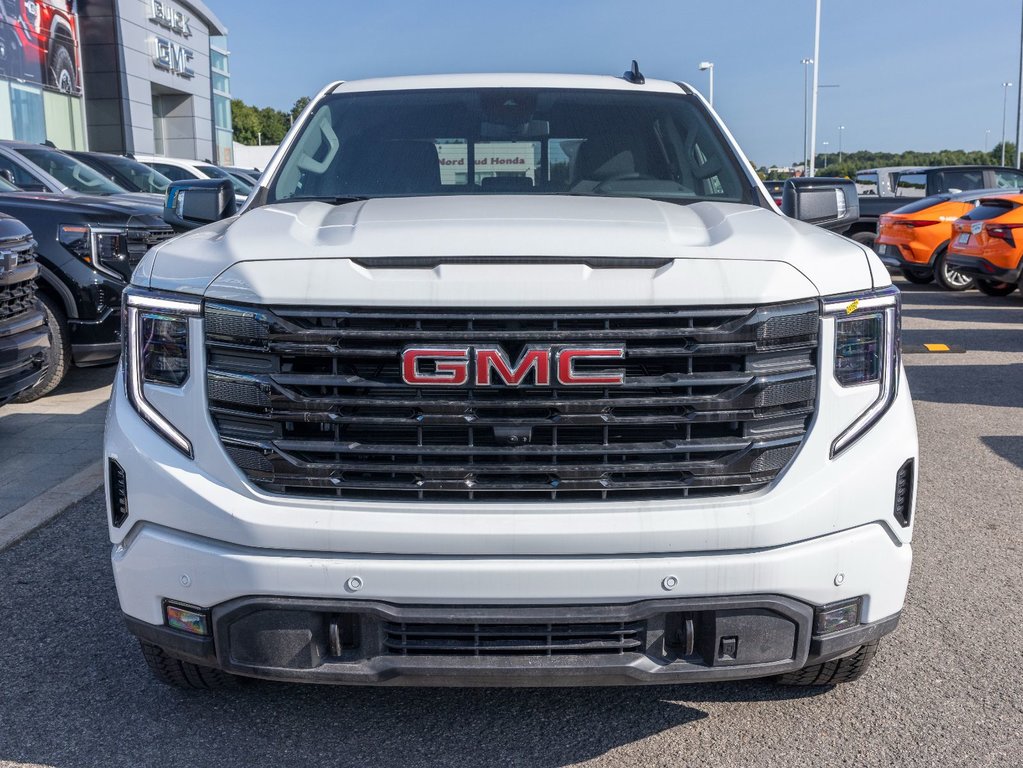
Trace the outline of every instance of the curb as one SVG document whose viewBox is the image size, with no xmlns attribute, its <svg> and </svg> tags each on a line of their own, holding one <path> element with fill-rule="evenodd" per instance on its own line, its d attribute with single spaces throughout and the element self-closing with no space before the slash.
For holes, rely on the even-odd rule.
<svg viewBox="0 0 1023 768">
<path fill-rule="evenodd" d="M 97 460 L 74 475 L 8 514 L 0 518 L 0 553 L 57 516 L 70 506 L 78 502 L 101 486 L 103 482 L 102 461 Z"/>
</svg>

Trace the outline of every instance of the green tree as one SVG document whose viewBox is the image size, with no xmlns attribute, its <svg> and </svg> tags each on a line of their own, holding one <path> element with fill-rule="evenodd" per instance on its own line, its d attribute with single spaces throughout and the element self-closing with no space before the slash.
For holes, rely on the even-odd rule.
<svg viewBox="0 0 1023 768">
<path fill-rule="evenodd" d="M 297 99 L 290 112 L 291 118 L 293 120 L 297 120 L 299 116 L 311 100 L 308 96 L 303 96 Z"/>
</svg>

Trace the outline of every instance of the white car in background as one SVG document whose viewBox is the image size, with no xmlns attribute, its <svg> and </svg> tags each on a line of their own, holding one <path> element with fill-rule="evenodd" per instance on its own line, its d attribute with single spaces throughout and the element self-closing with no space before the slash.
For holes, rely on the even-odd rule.
<svg viewBox="0 0 1023 768">
<path fill-rule="evenodd" d="M 193 179 L 223 178 L 231 181 L 239 206 L 252 193 L 253 187 L 223 169 L 208 162 L 151 155 L 134 155 L 135 159 L 159 172 L 173 181 Z"/>
</svg>

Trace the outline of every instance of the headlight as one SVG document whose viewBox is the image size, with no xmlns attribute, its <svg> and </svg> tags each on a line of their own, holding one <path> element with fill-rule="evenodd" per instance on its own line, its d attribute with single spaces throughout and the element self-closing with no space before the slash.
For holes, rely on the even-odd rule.
<svg viewBox="0 0 1023 768">
<path fill-rule="evenodd" d="M 131 405 L 157 432 L 183 453 L 192 458 L 191 442 L 178 430 L 146 399 L 144 387 L 147 383 L 179 388 L 187 381 L 189 374 L 189 319 L 201 315 L 201 302 L 170 295 L 145 292 L 134 287 L 124 291 L 123 305 L 124 368 L 126 394 Z"/>
<path fill-rule="evenodd" d="M 101 228 L 85 225 L 62 225 L 59 229 L 59 240 L 69 250 L 88 264 L 120 280 L 129 281 L 133 270 L 131 262 L 126 229 Z"/>
<path fill-rule="evenodd" d="M 893 286 L 869 294 L 827 297 L 824 304 L 825 315 L 835 318 L 834 378 L 842 387 L 853 387 L 867 385 L 879 385 L 878 398 L 849 425 L 832 443 L 830 458 L 834 458 L 874 426 L 887 411 L 896 398 L 900 373 L 900 348 L 901 300 L 899 291 Z"/>
</svg>

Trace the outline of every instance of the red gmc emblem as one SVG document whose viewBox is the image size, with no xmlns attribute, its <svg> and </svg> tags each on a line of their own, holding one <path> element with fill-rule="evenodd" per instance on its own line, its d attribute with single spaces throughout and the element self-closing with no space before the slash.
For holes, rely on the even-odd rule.
<svg viewBox="0 0 1023 768">
<path fill-rule="evenodd" d="M 578 369 L 577 364 L 582 361 L 624 359 L 625 347 L 575 348 L 527 347 L 517 362 L 512 363 L 500 347 L 468 347 L 454 347 L 406 348 L 402 354 L 402 373 L 405 383 L 418 386 L 465 386 L 472 381 L 475 386 L 490 386 L 495 385 L 520 386 L 531 373 L 533 386 L 550 386 L 554 383 L 567 386 L 608 386 L 623 385 L 625 376 L 624 369 Z"/>
</svg>

